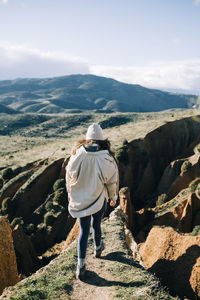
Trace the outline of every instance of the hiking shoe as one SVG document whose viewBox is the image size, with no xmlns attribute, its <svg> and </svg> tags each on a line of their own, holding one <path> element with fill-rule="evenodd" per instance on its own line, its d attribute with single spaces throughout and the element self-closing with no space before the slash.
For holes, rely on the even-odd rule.
<svg viewBox="0 0 200 300">
<path fill-rule="evenodd" d="M 81 268 L 78 264 L 77 266 L 76 275 L 76 279 L 80 279 L 80 280 L 84 279 L 85 273 L 86 273 L 86 269 L 85 265 L 82 267 Z"/>
<path fill-rule="evenodd" d="M 102 240 L 100 247 L 94 250 L 94 257 L 99 258 L 101 257 L 101 254 L 105 247 L 104 248 L 104 244 Z"/>
</svg>

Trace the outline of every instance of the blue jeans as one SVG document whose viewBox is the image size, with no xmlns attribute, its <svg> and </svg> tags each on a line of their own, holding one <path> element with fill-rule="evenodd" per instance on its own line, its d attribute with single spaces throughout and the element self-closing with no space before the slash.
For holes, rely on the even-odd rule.
<svg viewBox="0 0 200 300">
<path fill-rule="evenodd" d="M 80 232 L 78 240 L 78 258 L 85 258 L 86 256 L 87 242 L 88 244 L 88 238 L 90 230 L 90 225 L 92 226 L 93 238 L 95 246 L 96 247 L 100 246 L 101 240 L 101 221 L 104 211 L 105 213 L 106 201 L 104 201 L 104 203 L 101 209 L 96 213 L 92 215 L 80 218 L 78 218 L 80 230 Z"/>
</svg>

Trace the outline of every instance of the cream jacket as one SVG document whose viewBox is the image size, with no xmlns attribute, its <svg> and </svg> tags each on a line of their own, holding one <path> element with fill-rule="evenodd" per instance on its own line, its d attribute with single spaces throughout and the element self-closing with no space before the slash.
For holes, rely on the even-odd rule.
<svg viewBox="0 0 200 300">
<path fill-rule="evenodd" d="M 109 199 L 116 201 L 118 196 L 119 180 L 118 168 L 116 163 L 113 157 L 109 154 L 108 150 L 102 150 L 94 152 L 87 152 L 82 145 L 76 152 L 76 154 L 71 156 L 68 164 L 66 168 L 66 177 L 67 189 L 70 200 L 69 202 L 68 209 L 72 217 L 78 218 L 83 217 L 94 214 L 102 208 L 104 201 Z"/>
</svg>

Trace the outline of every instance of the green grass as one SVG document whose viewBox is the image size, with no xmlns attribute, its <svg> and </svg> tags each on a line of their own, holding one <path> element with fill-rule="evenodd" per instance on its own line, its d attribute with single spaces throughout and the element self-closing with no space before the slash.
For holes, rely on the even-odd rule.
<svg viewBox="0 0 200 300">
<path fill-rule="evenodd" d="M 70 299 L 69 295 L 71 291 L 72 287 L 72 283 L 75 278 L 76 256 L 76 247 L 64 252 L 50 264 L 42 269 L 34 275 L 26 279 L 19 283 L 14 287 L 10 289 L 10 295 L 8 299 L 13 300 L 27 300 L 50 299 Z"/>
</svg>

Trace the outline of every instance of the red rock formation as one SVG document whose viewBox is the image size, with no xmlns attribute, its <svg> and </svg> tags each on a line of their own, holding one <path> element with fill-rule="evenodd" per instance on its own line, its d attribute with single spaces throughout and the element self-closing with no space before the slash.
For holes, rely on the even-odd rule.
<svg viewBox="0 0 200 300">
<path fill-rule="evenodd" d="M 0 294 L 1 294 L 4 288 L 8 286 L 14 285 L 19 281 L 17 267 L 16 258 L 13 243 L 11 226 L 6 218 L 0 216 Z"/>
<path fill-rule="evenodd" d="M 138 243 L 144 242 L 148 234 L 152 227 L 156 225 L 163 226 L 170 226 L 177 229 L 183 233 L 187 233 L 191 232 L 196 225 L 200 225 L 200 199 L 196 195 L 196 193 L 191 193 L 188 188 L 180 192 L 176 197 L 162 205 L 158 206 L 154 208 L 142 209 L 140 211 L 136 211 L 134 215 L 134 219 L 133 232 L 136 239 Z"/>
<path fill-rule="evenodd" d="M 200 273 L 200 236 L 196 236 L 182 235 L 176 232 L 173 228 L 169 227 L 164 228 L 158 227 L 153 227 L 149 234 L 145 243 L 141 245 L 139 251 L 142 257 L 143 262 L 147 269 L 156 274 L 163 284 L 167 286 L 174 295 L 177 295 L 183 298 L 187 297 L 190 299 L 200 299 L 200 283 L 199 279 Z"/>
<path fill-rule="evenodd" d="M 160 225 L 171 226 L 177 229 L 183 233 L 190 233 L 195 225 L 200 225 L 197 216 L 200 210 L 200 200 L 197 198 L 195 193 L 191 193 L 187 190 L 182 190 L 176 197 L 170 201 L 159 207 L 152 209 L 155 213 L 154 222 L 153 220 L 153 225 Z"/>
<path fill-rule="evenodd" d="M 18 271 L 21 274 L 28 276 L 33 273 L 38 269 L 39 265 L 39 259 L 38 259 L 35 251 L 31 241 L 27 235 L 23 232 L 22 228 L 18 225 L 14 228 L 14 229 L 12 234 L 14 243 L 14 246 L 16 254 L 17 259 Z"/>
<path fill-rule="evenodd" d="M 200 156 L 198 155 L 194 155 L 187 159 L 191 164 L 191 167 L 185 172 L 180 173 L 174 181 L 171 186 L 167 192 L 169 199 L 171 199 L 177 195 L 180 191 L 188 187 L 189 185 L 195 178 L 200 177 Z"/>
<path fill-rule="evenodd" d="M 128 229 L 132 230 L 133 228 L 134 221 L 133 220 L 135 212 L 131 201 L 130 198 L 130 193 L 128 187 L 122 187 L 119 192 L 120 202 L 120 206 L 121 206 L 123 211 L 127 216 L 127 220 L 126 225 Z"/>
<path fill-rule="evenodd" d="M 198 141 L 200 127 L 199 116 L 186 118 L 165 124 L 146 135 L 143 141 L 141 140 L 137 140 L 130 142 L 127 146 L 128 163 L 121 161 L 119 165 L 120 171 L 121 186 L 125 186 L 129 187 L 132 201 L 136 210 L 143 208 L 147 203 L 147 202 L 155 193 L 165 169 L 171 162 L 177 159 L 183 158 L 187 150 L 187 155 L 193 155 L 192 149 Z"/>
</svg>

